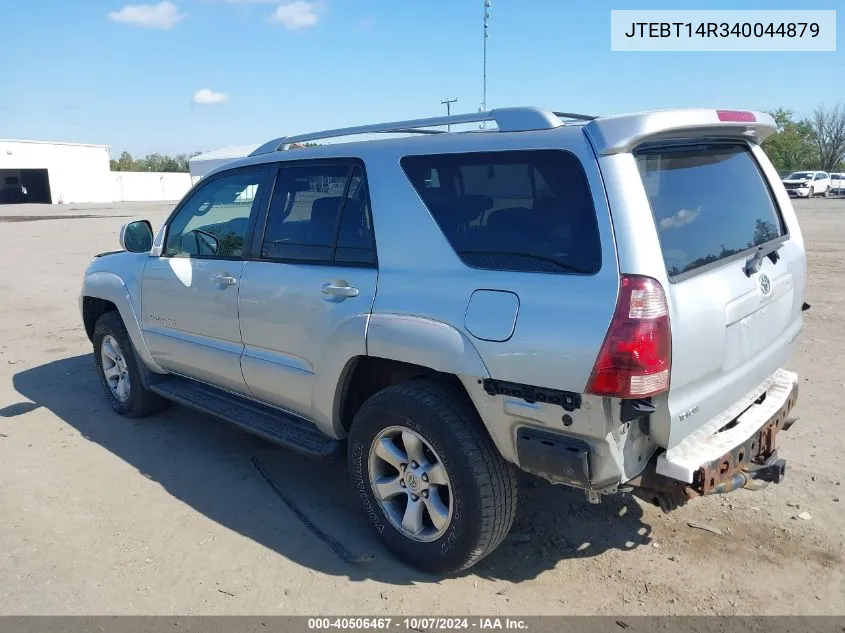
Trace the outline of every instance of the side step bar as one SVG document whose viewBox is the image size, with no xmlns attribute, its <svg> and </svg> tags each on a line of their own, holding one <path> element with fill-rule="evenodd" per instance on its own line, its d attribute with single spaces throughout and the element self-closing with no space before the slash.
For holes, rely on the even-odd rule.
<svg viewBox="0 0 845 633">
<path fill-rule="evenodd" d="M 329 438 L 322 433 L 308 420 L 283 411 L 259 404 L 247 399 L 198 382 L 176 376 L 169 376 L 148 385 L 150 390 L 167 399 L 219 418 L 236 425 L 248 432 L 281 446 L 307 456 L 326 461 L 339 461 L 344 455 L 344 442 Z"/>
</svg>

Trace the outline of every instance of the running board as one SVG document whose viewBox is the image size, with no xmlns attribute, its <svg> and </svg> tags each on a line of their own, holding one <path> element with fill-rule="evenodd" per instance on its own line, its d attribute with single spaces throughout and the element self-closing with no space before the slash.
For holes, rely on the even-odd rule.
<svg viewBox="0 0 845 633">
<path fill-rule="evenodd" d="M 237 395 L 188 379 L 175 376 L 169 376 L 148 385 L 150 390 L 167 399 L 188 407 L 219 418 L 240 427 L 246 431 L 281 446 L 307 456 L 327 461 L 340 461 L 344 453 L 344 442 L 332 439 L 323 434 L 309 421 L 289 413 L 263 405 Z"/>
</svg>

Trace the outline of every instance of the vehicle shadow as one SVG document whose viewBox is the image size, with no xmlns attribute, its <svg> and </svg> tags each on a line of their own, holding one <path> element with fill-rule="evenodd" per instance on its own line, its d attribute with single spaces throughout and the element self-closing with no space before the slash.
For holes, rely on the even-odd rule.
<svg viewBox="0 0 845 633">
<path fill-rule="evenodd" d="M 257 542 L 302 566 L 353 580 L 373 579 L 389 583 L 437 582 L 439 578 L 413 570 L 390 556 L 370 531 L 350 491 L 345 465 L 318 463 L 267 443 L 227 424 L 175 405 L 160 414 L 141 420 L 128 420 L 113 413 L 104 399 L 94 371 L 92 354 L 54 361 L 14 375 L 14 388 L 31 402 L 19 402 L 0 410 L 0 417 L 20 416 L 37 407 L 47 408 L 85 437 L 136 468 L 144 476 L 159 483 L 168 493 L 214 521 Z M 493 554 L 464 574 L 515 581 L 530 579 L 558 564 L 561 560 L 594 556 L 611 549 L 630 549 L 649 542 L 651 527 L 644 523 L 641 509 L 631 497 L 619 496 L 596 506 L 587 504 L 583 494 L 527 477 L 521 477 L 521 505 L 511 537 Z M 299 508 L 317 526 L 357 555 L 375 554 L 375 560 L 360 564 L 345 563 L 328 545 L 307 530 L 252 466 L 254 456 Z"/>
</svg>

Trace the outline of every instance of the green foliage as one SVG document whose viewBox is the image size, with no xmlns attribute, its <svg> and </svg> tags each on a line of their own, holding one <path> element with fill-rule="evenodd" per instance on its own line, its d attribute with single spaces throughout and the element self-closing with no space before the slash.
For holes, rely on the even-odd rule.
<svg viewBox="0 0 845 633">
<path fill-rule="evenodd" d="M 189 159 L 200 153 L 196 152 L 189 154 L 185 153 L 179 154 L 173 157 L 156 153 L 150 154 L 141 159 L 134 159 L 129 153 L 124 151 L 117 160 L 110 160 L 111 171 L 118 171 L 155 172 L 189 172 Z"/>
<path fill-rule="evenodd" d="M 819 151 L 815 139 L 815 135 L 807 120 L 794 120 L 792 111 L 780 108 L 769 112 L 773 117 L 777 125 L 778 131 L 770 136 L 763 144 L 763 148 L 767 155 L 778 171 L 789 171 L 818 169 L 820 165 Z"/>
</svg>

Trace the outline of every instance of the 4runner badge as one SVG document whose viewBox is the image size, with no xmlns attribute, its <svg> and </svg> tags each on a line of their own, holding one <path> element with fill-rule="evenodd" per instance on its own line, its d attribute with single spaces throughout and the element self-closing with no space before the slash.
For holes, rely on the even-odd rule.
<svg viewBox="0 0 845 633">
<path fill-rule="evenodd" d="M 769 295 L 771 291 L 771 283 L 769 278 L 766 274 L 762 274 L 759 278 L 759 283 L 760 289 L 763 295 Z"/>
<path fill-rule="evenodd" d="M 169 328 L 175 328 L 175 321 L 167 318 L 156 315 L 150 315 L 149 317 L 152 322 L 159 326 Z"/>
</svg>

